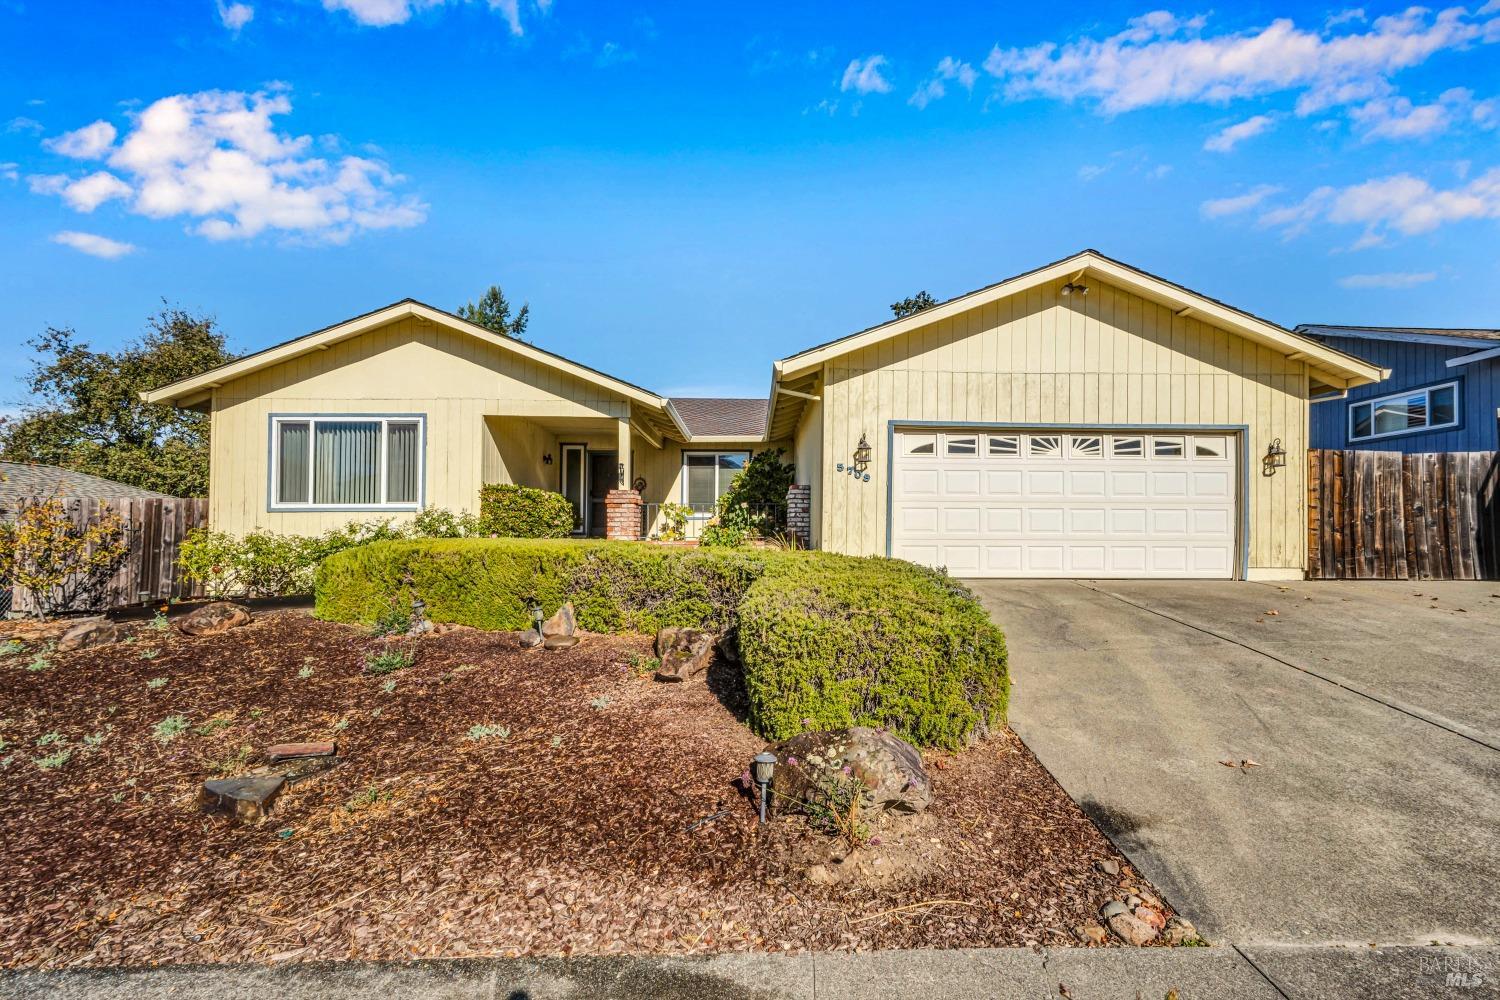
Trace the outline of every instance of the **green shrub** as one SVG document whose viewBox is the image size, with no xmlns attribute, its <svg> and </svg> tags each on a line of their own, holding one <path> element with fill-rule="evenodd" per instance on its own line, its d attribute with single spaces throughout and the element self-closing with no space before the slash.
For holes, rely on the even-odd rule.
<svg viewBox="0 0 1500 1000">
<path fill-rule="evenodd" d="M 748 461 L 743 471 L 734 478 L 719 502 L 719 524 L 729 528 L 742 528 L 749 534 L 766 535 L 773 533 L 784 523 L 789 489 L 795 478 L 795 465 L 783 461 L 784 448 L 758 452 Z"/>
<path fill-rule="evenodd" d="M 804 556 L 778 559 L 778 569 L 755 583 L 739 609 L 738 639 L 750 704 L 750 725 L 769 739 L 787 738 L 805 729 L 833 729 L 856 725 L 883 727 L 916 744 L 955 749 L 1005 719 L 1009 689 L 1004 637 L 967 590 L 944 575 L 896 560 Z"/>
<path fill-rule="evenodd" d="M 413 518 L 410 528 L 411 534 L 417 537 L 438 538 L 454 538 L 471 537 L 481 534 L 478 518 L 466 511 L 455 513 L 443 508 L 425 508 Z"/>
<path fill-rule="evenodd" d="M 954 748 L 1005 718 L 1008 689 L 1004 637 L 966 590 L 944 575 L 895 560 L 854 558 L 814 552 L 670 548 L 619 542 L 560 540 L 446 539 L 380 542 L 344 551 L 325 560 L 317 570 L 317 613 L 320 618 L 369 625 L 387 608 L 421 597 L 430 620 L 517 631 L 530 626 L 529 602 L 537 599 L 548 614 L 572 600 L 580 627 L 590 631 L 652 633 L 667 626 L 689 626 L 738 635 L 755 731 L 770 738 L 785 738 L 808 727 L 883 726 L 916 743 Z"/>
<path fill-rule="evenodd" d="M 284 535 L 260 530 L 238 538 L 226 533 L 200 529 L 191 530 L 182 542 L 178 561 L 187 577 L 203 582 L 207 594 L 213 598 L 289 596 L 311 593 L 315 566 L 328 555 L 374 541 L 404 537 L 404 532 L 387 521 L 354 522 L 316 536 Z"/>
<path fill-rule="evenodd" d="M 364 671 L 375 676 L 382 676 L 409 668 L 415 663 L 416 655 L 413 651 L 391 648 L 387 648 L 377 652 L 371 652 L 366 655 L 364 663 Z"/>
<path fill-rule="evenodd" d="M 480 502 L 479 530 L 481 534 L 509 538 L 564 538 L 572 533 L 575 522 L 575 512 L 572 504 L 560 494 L 547 490 L 508 484 L 488 484 L 481 489 Z"/>
<path fill-rule="evenodd" d="M 316 589 L 317 613 L 322 618 L 370 626 L 385 608 L 421 597 L 429 620 L 499 630 L 518 630 L 530 627 L 529 602 L 535 598 L 549 615 L 568 600 L 574 603 L 580 627 L 593 631 L 653 633 L 664 626 L 691 626 L 727 631 L 744 591 L 764 571 L 765 555 L 757 552 L 717 552 L 602 541 L 558 540 L 456 539 L 378 543 L 339 553 L 319 566 Z"/>
<path fill-rule="evenodd" d="M 731 518 L 721 518 L 705 526 L 700 533 L 699 546 L 710 548 L 720 547 L 725 548 L 737 548 L 743 546 L 749 538 L 750 530 L 748 526 Z"/>
</svg>

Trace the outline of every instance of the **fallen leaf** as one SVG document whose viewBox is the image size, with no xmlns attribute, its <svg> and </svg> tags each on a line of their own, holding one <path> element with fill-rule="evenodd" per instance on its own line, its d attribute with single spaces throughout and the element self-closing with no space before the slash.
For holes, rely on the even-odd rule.
<svg viewBox="0 0 1500 1000">
<path fill-rule="evenodd" d="M 1275 616 L 1279 615 L 1279 611 L 1275 610 L 1268 610 L 1263 613 L 1268 616 Z"/>
</svg>

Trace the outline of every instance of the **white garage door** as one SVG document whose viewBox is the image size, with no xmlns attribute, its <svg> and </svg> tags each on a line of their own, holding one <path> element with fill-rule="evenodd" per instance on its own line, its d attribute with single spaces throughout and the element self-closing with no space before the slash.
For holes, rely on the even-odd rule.
<svg viewBox="0 0 1500 1000">
<path fill-rule="evenodd" d="M 918 563 L 944 567 L 958 577 L 1092 577 L 1229 578 L 1234 576 L 1238 519 L 1234 435 L 1155 432 L 1002 431 L 966 429 L 936 431 L 912 429 L 896 433 L 892 498 L 892 555 Z"/>
</svg>

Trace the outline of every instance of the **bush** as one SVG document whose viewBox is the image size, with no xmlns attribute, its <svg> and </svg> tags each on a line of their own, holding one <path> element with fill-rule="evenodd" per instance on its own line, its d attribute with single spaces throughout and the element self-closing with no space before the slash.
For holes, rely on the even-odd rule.
<svg viewBox="0 0 1500 1000">
<path fill-rule="evenodd" d="M 478 518 L 466 511 L 455 513 L 446 509 L 433 507 L 425 509 L 417 514 L 411 523 L 410 532 L 413 536 L 432 538 L 452 538 L 473 537 L 481 534 Z"/>
<path fill-rule="evenodd" d="M 215 598 L 296 596 L 311 593 L 314 568 L 327 556 L 371 541 L 403 537 L 403 531 L 387 521 L 369 523 L 355 522 L 317 536 L 284 535 L 260 530 L 240 538 L 206 529 L 194 529 L 183 539 L 178 560 L 187 577 L 202 582 L 208 595 Z"/>
<path fill-rule="evenodd" d="M 668 626 L 699 627 L 738 637 L 751 704 L 750 726 L 766 738 L 785 738 L 808 727 L 883 726 L 917 744 L 955 748 L 1005 719 L 1008 691 L 1004 637 L 966 590 L 944 575 L 895 560 L 767 550 L 676 549 L 617 542 L 467 539 L 382 542 L 347 550 L 327 559 L 316 572 L 318 617 L 369 626 L 386 609 L 421 597 L 430 620 L 516 631 L 530 626 L 529 602 L 536 598 L 548 614 L 571 599 L 581 627 L 590 631 L 651 633 Z"/>
<path fill-rule="evenodd" d="M 0 522 L 0 581 L 30 591 L 39 615 L 49 617 L 69 610 L 89 610 L 102 605 L 110 578 L 125 562 L 131 549 L 120 516 L 107 507 L 82 527 L 74 523 L 61 500 L 54 498 L 24 505 L 17 511 L 14 522 Z"/>
<path fill-rule="evenodd" d="M 481 488 L 479 526 L 480 534 L 511 538 L 564 538 L 572 533 L 575 522 L 575 513 L 572 503 L 559 493 L 542 489 L 506 484 L 488 484 Z"/>
<path fill-rule="evenodd" d="M 737 523 L 728 518 L 719 518 L 706 525 L 700 532 L 699 546 L 710 548 L 718 547 L 727 548 L 737 548 L 745 545 L 751 530 L 742 523 Z"/>
<path fill-rule="evenodd" d="M 916 744 L 956 749 L 1005 719 L 1009 689 L 1004 636 L 966 589 L 945 575 L 896 560 L 806 556 L 778 558 L 776 572 L 765 575 L 749 591 L 738 613 L 738 638 L 749 698 L 751 727 L 769 739 L 784 739 L 806 729 L 834 729 L 857 725 L 883 727 Z"/>
<path fill-rule="evenodd" d="M 732 628 L 734 613 L 747 587 L 764 572 L 765 558 L 757 552 L 719 553 L 604 541 L 467 539 L 385 542 L 343 552 L 325 562 L 318 570 L 316 592 L 318 617 L 370 626 L 385 608 L 421 597 L 430 621 L 516 631 L 530 626 L 529 602 L 535 598 L 549 615 L 567 601 L 573 601 L 580 626 L 591 631 L 652 633 L 667 626 L 703 627 L 722 632 Z"/>
</svg>

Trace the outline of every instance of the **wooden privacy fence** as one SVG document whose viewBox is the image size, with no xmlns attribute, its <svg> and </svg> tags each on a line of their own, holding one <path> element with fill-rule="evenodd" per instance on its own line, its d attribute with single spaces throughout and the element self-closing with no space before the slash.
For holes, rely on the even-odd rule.
<svg viewBox="0 0 1500 1000">
<path fill-rule="evenodd" d="M 185 579 L 178 565 L 181 542 L 190 529 L 208 525 L 207 499 L 126 499 L 60 498 L 69 519 L 81 529 L 107 508 L 120 516 L 129 545 L 128 557 L 108 582 L 103 604 L 108 609 L 203 596 L 202 585 Z M 12 596 L 12 611 L 33 614 L 36 608 L 29 590 L 16 588 Z M 47 498 L 28 498 L 18 502 L 17 507 L 43 502 Z"/>
<path fill-rule="evenodd" d="M 1308 459 L 1309 579 L 1500 579 L 1500 464 L 1494 451 L 1411 454 L 1345 450 L 1310 450 Z"/>
</svg>

